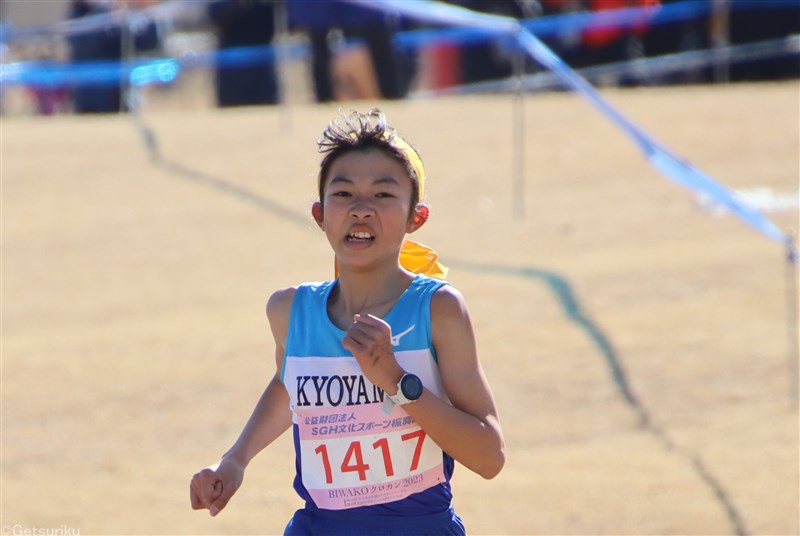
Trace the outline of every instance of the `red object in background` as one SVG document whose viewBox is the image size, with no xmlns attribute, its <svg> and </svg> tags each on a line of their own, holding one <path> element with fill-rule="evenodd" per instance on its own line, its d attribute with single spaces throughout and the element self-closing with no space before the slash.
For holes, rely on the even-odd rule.
<svg viewBox="0 0 800 536">
<path fill-rule="evenodd" d="M 543 0 L 544 4 L 551 10 L 564 13 L 573 12 L 582 8 L 594 13 L 618 9 L 629 8 L 656 7 L 660 5 L 660 0 Z M 632 28 L 608 27 L 588 29 L 582 33 L 582 42 L 590 48 L 602 48 L 616 41 L 629 33 L 640 35 L 646 32 L 648 25 L 644 16 L 642 22 L 635 24 Z"/>
<path fill-rule="evenodd" d="M 461 84 L 460 61 L 461 52 L 459 46 L 452 43 L 443 42 L 427 47 L 421 66 L 421 78 L 423 81 L 423 86 L 429 89 L 443 89 L 457 86 Z"/>
<path fill-rule="evenodd" d="M 582 39 L 585 44 L 594 48 L 600 48 L 606 46 L 622 37 L 627 33 L 633 33 L 637 35 L 642 35 L 647 29 L 647 25 L 645 19 L 642 22 L 634 25 L 631 30 L 624 28 L 614 27 L 598 28 L 586 30 L 583 35 Z M 629 8 L 655 7 L 660 5 L 660 0 L 588 0 L 588 7 L 591 12 L 597 12 L 616 9 Z"/>
<path fill-rule="evenodd" d="M 35 101 L 38 115 L 53 115 L 66 112 L 68 107 L 68 99 L 69 93 L 67 89 L 61 88 L 42 88 L 34 87 L 30 89 Z"/>
</svg>

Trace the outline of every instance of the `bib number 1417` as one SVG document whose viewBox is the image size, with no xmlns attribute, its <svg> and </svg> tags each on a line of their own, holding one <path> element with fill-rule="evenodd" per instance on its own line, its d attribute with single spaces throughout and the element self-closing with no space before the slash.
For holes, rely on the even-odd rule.
<svg viewBox="0 0 800 536">
<path fill-rule="evenodd" d="M 370 469 L 370 464 L 364 462 L 364 458 L 361 441 L 352 441 L 349 445 L 339 468 L 343 474 L 351 472 L 357 473 L 360 481 L 367 481 L 367 473 Z M 403 442 L 416 440 L 413 456 L 408 471 L 412 472 L 418 468 L 423 445 L 426 435 L 422 429 L 400 436 Z M 371 448 L 380 451 L 382 455 L 383 467 L 386 476 L 390 477 L 396 475 L 389 446 L 388 438 L 384 437 L 372 443 Z M 333 484 L 333 475 L 331 462 L 327 447 L 323 442 L 313 451 L 322 458 L 325 474 L 325 480 L 327 484 Z"/>
</svg>

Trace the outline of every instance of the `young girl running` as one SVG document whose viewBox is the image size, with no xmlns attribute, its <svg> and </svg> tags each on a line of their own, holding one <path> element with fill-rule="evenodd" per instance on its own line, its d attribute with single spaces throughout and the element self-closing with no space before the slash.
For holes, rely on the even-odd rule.
<svg viewBox="0 0 800 536">
<path fill-rule="evenodd" d="M 241 485 L 246 466 L 255 455 L 291 427 L 293 431 L 296 460 L 295 490 L 306 503 L 289 521 L 284 534 L 465 535 L 464 525 L 454 511 L 450 481 L 456 461 L 487 479 L 496 476 L 505 464 L 504 442 L 493 397 L 479 361 L 471 322 L 462 294 L 442 280 L 446 273 L 432 250 L 405 238 L 425 224 L 430 210 L 424 203 L 425 173 L 417 152 L 386 124 L 384 115 L 375 109 L 367 114 L 351 113 L 330 123 L 318 145 L 324 155 L 319 174 L 319 200 L 312 205 L 313 218 L 325 233 L 335 255 L 336 279 L 327 282 L 308 283 L 275 292 L 268 301 L 267 312 L 276 347 L 276 372 L 237 441 L 218 463 L 195 474 L 190 484 L 191 506 L 218 515 Z"/>
</svg>

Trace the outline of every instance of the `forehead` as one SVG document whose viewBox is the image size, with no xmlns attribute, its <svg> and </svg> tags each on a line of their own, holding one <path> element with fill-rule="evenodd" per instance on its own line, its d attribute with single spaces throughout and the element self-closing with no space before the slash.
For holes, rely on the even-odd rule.
<svg viewBox="0 0 800 536">
<path fill-rule="evenodd" d="M 329 167 L 326 174 L 325 181 L 329 183 L 332 179 L 343 178 L 354 181 L 363 179 L 374 180 L 393 178 L 400 184 L 411 184 L 411 180 L 406 167 L 399 159 L 387 152 L 380 149 L 370 148 L 371 149 L 349 151 L 336 158 Z"/>
</svg>

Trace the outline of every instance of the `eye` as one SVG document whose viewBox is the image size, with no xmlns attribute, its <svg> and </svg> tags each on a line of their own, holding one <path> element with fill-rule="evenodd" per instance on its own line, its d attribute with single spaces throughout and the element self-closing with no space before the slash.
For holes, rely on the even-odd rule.
<svg viewBox="0 0 800 536">
<path fill-rule="evenodd" d="M 339 191 L 335 191 L 328 194 L 332 197 L 347 197 L 351 196 L 350 192 L 345 190 L 341 190 Z"/>
<path fill-rule="evenodd" d="M 380 192 L 376 194 L 376 197 L 381 198 L 391 198 L 395 197 L 392 193 L 386 192 Z"/>
</svg>

